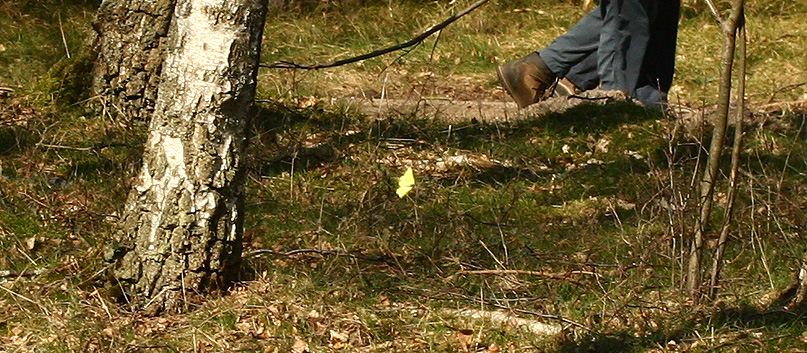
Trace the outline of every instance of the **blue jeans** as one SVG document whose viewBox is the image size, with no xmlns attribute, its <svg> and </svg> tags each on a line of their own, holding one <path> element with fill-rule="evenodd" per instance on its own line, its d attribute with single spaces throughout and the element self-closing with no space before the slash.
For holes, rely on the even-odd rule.
<svg viewBox="0 0 807 353">
<path fill-rule="evenodd" d="M 663 103 L 672 81 L 680 4 L 680 0 L 602 0 L 599 7 L 588 14 L 565 34 L 555 39 L 552 44 L 538 52 L 549 68 L 560 77 L 565 77 L 582 89 L 590 89 L 600 85 L 602 89 L 623 91 L 649 105 Z"/>
</svg>

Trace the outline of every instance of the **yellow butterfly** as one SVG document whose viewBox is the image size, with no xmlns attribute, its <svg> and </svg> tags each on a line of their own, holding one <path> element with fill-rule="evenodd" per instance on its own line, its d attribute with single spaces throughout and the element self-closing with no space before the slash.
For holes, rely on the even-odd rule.
<svg viewBox="0 0 807 353">
<path fill-rule="evenodd" d="M 412 190 L 415 184 L 415 180 L 412 168 L 410 166 L 406 171 L 399 179 L 399 187 L 396 191 L 396 193 L 401 199 L 411 190 Z"/>
</svg>

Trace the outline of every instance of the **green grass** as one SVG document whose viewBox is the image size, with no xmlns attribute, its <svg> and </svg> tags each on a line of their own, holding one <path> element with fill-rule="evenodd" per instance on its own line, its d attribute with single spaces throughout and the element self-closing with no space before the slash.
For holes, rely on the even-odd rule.
<svg viewBox="0 0 807 353">
<path fill-rule="evenodd" d="M 247 190 L 246 250 L 271 249 L 246 258 L 244 281 L 226 295 L 212 298 L 187 314 L 148 319 L 129 312 L 106 297 L 102 243 L 111 239 L 145 140 L 145 125 L 108 114 L 87 102 L 80 52 L 91 34 L 92 2 L 62 1 L 3 3 L 0 11 L 0 85 L 15 89 L 11 97 L 0 98 L 0 266 L 24 275 L 0 278 L 0 351 L 245 351 L 286 352 L 305 343 L 311 352 L 443 352 L 472 350 L 518 352 L 553 351 L 776 351 L 805 348 L 803 312 L 785 313 L 765 295 L 788 286 L 803 249 L 804 191 L 807 158 L 803 110 L 791 109 L 804 95 L 805 5 L 773 0 L 749 4 L 750 70 L 748 94 L 755 115 L 749 121 L 735 221 L 719 296 L 715 302 L 691 307 L 680 287 L 684 237 L 691 233 L 697 208 L 692 178 L 698 162 L 701 135 L 697 120 L 677 119 L 625 103 L 579 106 L 565 112 L 506 122 L 443 121 L 407 113 L 369 117 L 343 99 L 367 89 L 396 98 L 421 95 L 477 100 L 497 100 L 493 70 L 497 65 L 545 45 L 585 13 L 576 2 L 497 1 L 486 5 L 399 58 L 396 54 L 344 67 L 313 72 L 261 70 L 259 95 L 274 102 L 264 104 L 253 129 Z M 405 41 L 468 3 L 347 1 L 278 3 L 267 23 L 262 61 L 327 62 Z M 716 95 L 719 36 L 707 9 L 686 1 L 682 20 L 674 102 L 708 116 Z M 549 338 L 493 320 L 473 318 L 468 310 L 490 311 L 507 307 L 519 318 L 557 324 L 534 314 L 558 315 L 584 325 Z M 414 168 L 418 184 L 405 198 L 396 197 L 397 179 L 409 165 Z M 723 207 L 719 193 L 712 227 L 719 225 Z M 74 60 L 67 60 L 62 31 Z"/>
<path fill-rule="evenodd" d="M 33 94 L 43 94 L 35 91 L 39 87 L 37 84 L 47 71 L 59 61 L 65 58 L 79 56 L 83 53 L 85 41 L 90 39 L 92 30 L 88 23 L 93 19 L 95 1 L 84 0 L 84 1 L 54 0 L 50 1 L 17 1 L 0 3 L 0 23 L 4 23 L 0 31 L 0 81 L 0 85 Z"/>
</svg>

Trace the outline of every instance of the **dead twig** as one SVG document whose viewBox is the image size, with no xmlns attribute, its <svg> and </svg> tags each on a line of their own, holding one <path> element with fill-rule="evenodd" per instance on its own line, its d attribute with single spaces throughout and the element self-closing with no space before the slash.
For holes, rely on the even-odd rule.
<svg viewBox="0 0 807 353">
<path fill-rule="evenodd" d="M 575 284 L 581 284 L 577 281 L 569 278 L 570 276 L 577 275 L 588 275 L 596 277 L 600 277 L 600 275 L 594 272 L 576 270 L 563 273 L 555 273 L 539 271 L 512 269 L 504 269 L 502 270 L 462 270 L 456 273 L 459 275 L 508 275 L 515 274 L 528 275 L 560 280 L 565 280 Z"/>
<path fill-rule="evenodd" d="M 18 277 L 31 277 L 39 275 L 45 272 L 41 269 L 37 269 L 39 270 L 25 271 L 20 272 L 9 270 L 0 270 L 0 278 Z"/>
<path fill-rule="evenodd" d="M 516 316 L 512 313 L 503 311 L 488 311 L 476 309 L 446 309 L 446 313 L 462 317 L 469 317 L 475 319 L 487 320 L 500 325 L 510 326 L 518 328 L 522 328 L 527 330 L 534 334 L 550 336 L 559 334 L 563 331 L 561 325 L 553 324 L 549 324 L 535 320 L 521 318 Z"/>
<path fill-rule="evenodd" d="M 590 328 L 578 322 L 558 315 L 547 314 L 523 309 L 513 308 L 499 304 L 487 298 L 479 298 L 458 293 L 453 292 L 449 292 L 445 294 L 466 300 L 471 301 L 477 304 L 482 304 L 491 306 L 496 308 L 505 309 L 517 313 L 529 315 L 541 318 L 555 320 L 589 331 L 591 331 Z"/>
<path fill-rule="evenodd" d="M 48 148 L 57 149 L 61 149 L 79 151 L 98 151 L 108 147 L 127 147 L 131 148 L 136 147 L 129 144 L 123 143 L 100 143 L 90 147 L 80 147 L 68 146 L 52 144 L 46 144 L 42 143 L 44 144 L 39 144 L 39 146 Z"/>
<path fill-rule="evenodd" d="M 270 249 L 259 249 L 246 252 L 243 256 L 245 258 L 253 257 L 265 254 L 280 255 L 278 256 L 289 257 L 302 254 L 316 254 L 324 256 L 328 256 L 347 257 L 360 260 L 375 262 L 382 262 L 392 266 L 394 265 L 388 261 L 385 256 L 369 256 L 336 250 L 326 250 L 306 248 L 307 249 L 297 249 L 284 252 Z"/>
<path fill-rule="evenodd" d="M 5 125 L 12 126 L 10 125 L 15 125 L 22 122 L 26 122 L 30 120 L 31 119 L 25 118 L 18 118 L 20 119 L 16 119 L 0 121 L 0 126 Z"/>
<path fill-rule="evenodd" d="M 61 14 L 57 12 L 58 23 L 61 36 L 67 58 L 70 59 L 71 57 L 68 44 L 67 41 L 63 27 L 61 16 Z"/>
<path fill-rule="evenodd" d="M 27 193 L 22 191 L 17 191 L 17 193 L 24 196 L 32 201 L 37 204 L 49 210 L 52 210 L 52 207 L 48 205 L 42 201 Z"/>
</svg>

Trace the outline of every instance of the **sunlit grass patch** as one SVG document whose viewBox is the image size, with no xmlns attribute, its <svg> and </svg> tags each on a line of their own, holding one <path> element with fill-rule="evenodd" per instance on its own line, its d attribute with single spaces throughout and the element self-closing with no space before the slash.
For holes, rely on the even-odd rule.
<svg viewBox="0 0 807 353">
<path fill-rule="evenodd" d="M 364 114 L 349 97 L 463 100 L 505 100 L 492 72 L 497 65 L 548 44 L 586 12 L 573 2 L 495 1 L 464 18 L 403 56 L 393 55 L 340 68 L 311 72 L 262 69 L 259 88 L 261 114 L 255 117 L 249 156 L 243 280 L 228 292 L 191 307 L 188 314 L 144 319 L 109 301 L 102 244 L 111 238 L 142 148 L 146 126 L 90 108 L 94 102 L 74 102 L 81 96 L 61 96 L 44 85 L 50 66 L 66 56 L 56 14 L 45 9 L 60 9 L 71 55 L 79 31 L 88 31 L 91 11 L 79 1 L 65 2 L 63 8 L 50 1 L 28 14 L 21 4 L 0 4 L 0 23 L 20 20 L 0 28 L 0 62 L 10 63 L 0 74 L 0 84 L 13 86 L 15 93 L 0 100 L 0 250 L 0 313 L 0 351 L 145 351 L 382 352 L 679 351 L 803 349 L 804 319 L 779 310 L 770 294 L 789 285 L 803 249 L 805 152 L 804 115 L 776 104 L 799 101 L 803 92 L 801 3 L 768 1 L 749 4 L 750 65 L 749 99 L 774 114 L 755 113 L 749 116 L 737 210 L 716 303 L 691 308 L 681 287 L 687 237 L 691 234 L 697 205 L 697 179 L 707 127 L 698 126 L 699 111 L 708 119 L 711 110 L 693 108 L 695 120 L 677 119 L 678 105 L 669 116 L 626 102 L 579 106 L 560 113 L 506 120 L 468 119 L 450 122 L 413 113 Z M 404 41 L 468 4 L 435 2 L 332 1 L 300 4 L 272 14 L 267 26 L 263 60 L 308 63 L 335 60 Z M 674 102 L 691 106 L 713 103 L 720 40 L 708 10 L 685 1 Z M 394 192 L 406 168 L 413 167 L 416 184 L 402 199 Z M 724 211 L 726 187 L 720 178 L 714 211 Z M 534 331 L 538 323 L 564 329 L 548 336 Z M 713 249 L 717 234 L 707 234 L 708 252 Z M 723 218 L 718 213 L 710 225 L 716 230 Z M 21 39 L 22 26 L 31 34 Z"/>
<path fill-rule="evenodd" d="M 253 243 L 282 253 L 293 249 L 317 248 L 376 259 L 385 267 L 392 266 L 388 274 L 365 272 L 368 279 L 382 274 L 382 282 L 400 283 L 396 286 L 375 287 L 372 279 L 364 285 L 394 296 L 402 285 L 418 288 L 427 283 L 435 295 L 448 290 L 471 296 L 479 287 L 495 293 L 505 288 L 549 297 L 557 311 L 561 302 L 581 294 L 552 286 L 532 285 L 527 281 L 515 287 L 504 282 L 487 283 L 487 279 L 452 275 L 463 268 L 495 270 L 504 268 L 569 273 L 587 268 L 588 260 L 619 268 L 629 256 L 619 246 L 594 248 L 592 240 L 607 234 L 635 234 L 630 225 L 636 217 L 636 201 L 650 197 L 642 192 L 653 192 L 649 186 L 638 189 L 629 201 L 616 197 L 620 183 L 603 174 L 631 172 L 624 165 L 636 164 L 637 178 L 629 181 L 652 184 L 646 175 L 648 168 L 624 147 L 636 148 L 634 139 L 649 137 L 647 126 L 630 133 L 627 124 L 616 121 L 611 125 L 588 124 L 589 128 L 576 131 L 571 123 L 564 128 L 558 128 L 559 121 L 578 119 L 584 109 L 512 125 L 473 123 L 455 128 L 452 138 L 447 138 L 447 127 L 444 123 L 393 117 L 385 121 L 366 121 L 359 117 L 338 124 L 344 128 L 313 132 L 305 121 L 289 124 L 288 129 L 301 129 L 307 133 L 290 132 L 290 136 L 316 136 L 333 144 L 335 158 L 302 163 L 295 169 L 286 157 L 285 171 L 268 175 L 256 190 L 264 196 L 255 196 L 252 214 L 262 214 L 251 227 Z M 396 179 L 407 164 L 415 165 L 417 184 L 411 194 L 400 200 L 394 193 Z M 557 146 L 554 152 L 568 155 L 560 161 L 552 159 L 545 146 L 582 139 L 593 140 L 570 149 L 567 143 Z M 339 142 L 339 136 L 346 125 L 366 139 Z M 523 131 L 552 136 L 569 136 L 561 139 L 536 139 Z M 462 279 L 458 282 L 434 282 L 434 275 Z M 273 209 L 284 209 L 282 213 L 270 217 L 276 220 L 267 222 L 266 215 Z M 615 132 L 620 136 L 612 141 L 608 136 Z M 599 140 L 591 137 L 592 132 L 601 135 Z"/>
<path fill-rule="evenodd" d="M 18 90 L 31 90 L 42 74 L 48 71 L 55 63 L 64 58 L 81 55 L 92 30 L 90 24 L 94 14 L 92 5 L 94 1 L 76 2 L 48 1 L 13 1 L 0 4 L 0 21 L 3 25 L 0 29 L 0 84 Z"/>
</svg>

